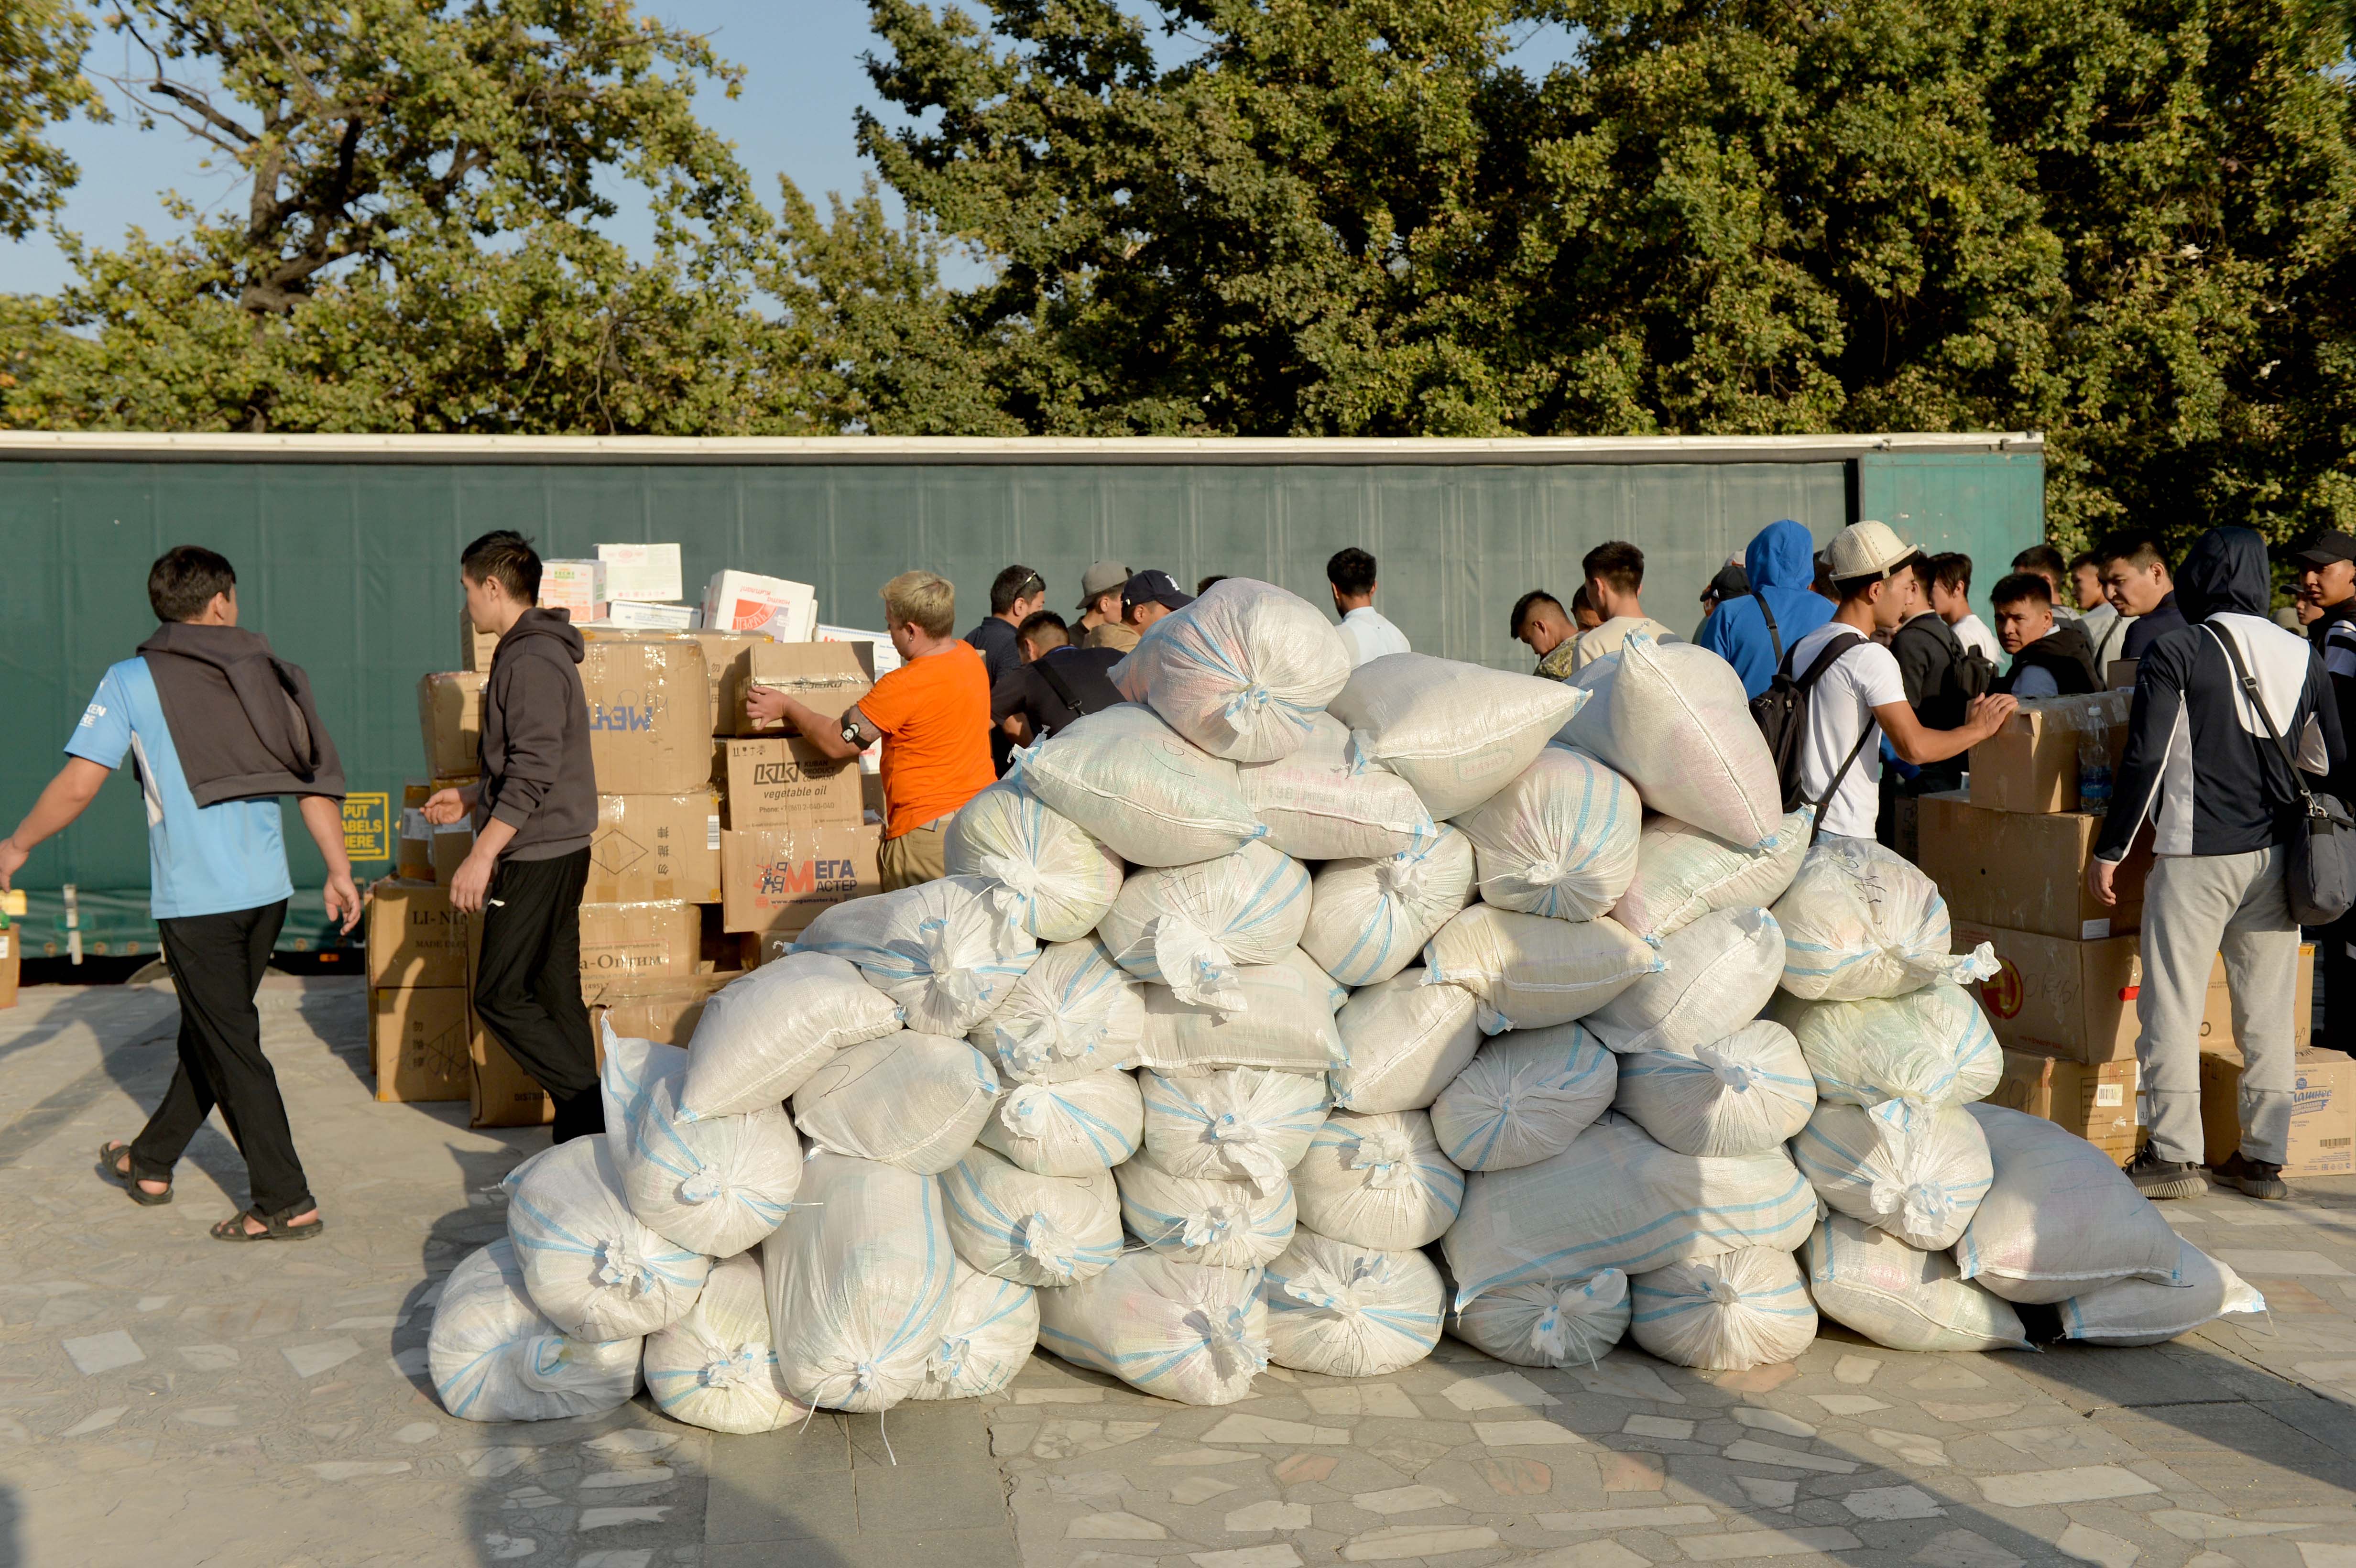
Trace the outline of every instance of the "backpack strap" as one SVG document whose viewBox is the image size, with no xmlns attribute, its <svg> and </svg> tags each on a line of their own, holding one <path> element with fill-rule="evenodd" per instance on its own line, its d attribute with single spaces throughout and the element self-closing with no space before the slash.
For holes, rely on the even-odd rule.
<svg viewBox="0 0 2356 1568">
<path fill-rule="evenodd" d="M 1054 668 L 1050 657 L 1044 656 L 1035 662 L 1033 667 L 1067 709 L 1076 717 L 1086 716 L 1087 710 L 1065 677 Z"/>
<path fill-rule="evenodd" d="M 1812 663 L 1806 674 L 1797 683 L 1801 691 L 1809 692 L 1847 652 L 1869 640 L 1861 635 L 1852 631 L 1831 639 Z M 1824 793 L 1810 803 L 1815 812 L 1815 825 L 1821 824 L 1826 805 L 1836 795 L 1857 761 L 1874 728 L 1869 715 L 1861 726 L 1858 740 L 1830 780 Z M 1817 827 L 1812 824 L 1812 837 Z"/>
<path fill-rule="evenodd" d="M 2260 719 L 2283 762 L 2310 816 L 2325 815 L 2301 774 L 2291 750 L 2272 720 L 2258 686 L 2247 669 L 2233 638 L 2204 622 L 2202 626 L 2222 646 L 2233 667 L 2237 681 Z"/>
<path fill-rule="evenodd" d="M 1770 635 L 1775 666 L 1781 667 L 1783 657 L 1783 649 L 1781 642 L 1779 627 L 1769 604 L 1760 591 L 1753 589 L 1750 596 L 1757 603 Z"/>
</svg>

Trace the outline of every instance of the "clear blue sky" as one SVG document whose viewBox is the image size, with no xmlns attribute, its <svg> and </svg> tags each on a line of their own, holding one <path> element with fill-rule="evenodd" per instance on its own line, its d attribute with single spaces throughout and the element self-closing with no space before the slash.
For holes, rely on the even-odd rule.
<svg viewBox="0 0 2356 1568">
<path fill-rule="evenodd" d="M 720 53 L 747 69 L 744 93 L 733 102 L 715 91 L 698 98 L 705 122 L 735 143 L 766 202 L 772 199 L 779 173 L 791 176 L 821 208 L 827 190 L 856 191 L 865 170 L 853 141 L 853 111 L 876 101 L 859 58 L 875 45 L 864 0 L 641 0 L 641 8 L 689 28 L 712 34 Z M 73 123 L 55 133 L 81 166 L 81 182 L 70 192 L 64 222 L 93 245 L 113 245 L 134 225 L 162 235 L 175 227 L 162 205 L 161 193 L 172 188 L 203 207 L 239 196 L 237 171 L 202 167 L 202 150 L 172 125 L 141 133 L 117 99 L 112 124 Z M 0 293 L 44 293 L 66 282 L 64 260 L 49 239 L 38 234 L 18 244 L 0 240 Z M 1516 57 L 1538 70 L 1564 53 L 1562 34 L 1556 31 L 1529 38 Z M 122 69 L 122 42 L 101 31 L 90 62 L 94 71 Z M 626 213 L 614 227 L 626 240 L 643 231 L 643 224 Z"/>
</svg>

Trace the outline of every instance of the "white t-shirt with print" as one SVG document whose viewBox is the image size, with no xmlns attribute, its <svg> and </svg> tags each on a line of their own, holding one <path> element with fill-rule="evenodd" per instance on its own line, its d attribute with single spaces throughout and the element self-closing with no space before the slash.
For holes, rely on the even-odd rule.
<svg viewBox="0 0 2356 1568">
<path fill-rule="evenodd" d="M 1814 801 L 1826 790 L 1864 731 L 1867 737 L 1836 795 L 1826 804 L 1817 825 L 1820 833 L 1866 838 L 1874 837 L 1879 805 L 1880 727 L 1871 712 L 1876 707 L 1906 700 L 1902 673 L 1889 647 L 1869 640 L 1846 651 L 1809 692 L 1806 731 L 1801 750 L 1802 783 L 1806 798 Z M 1857 634 L 1836 619 L 1804 635 L 1791 650 L 1787 665 L 1795 678 L 1805 675 L 1818 653 L 1832 638 Z"/>
</svg>

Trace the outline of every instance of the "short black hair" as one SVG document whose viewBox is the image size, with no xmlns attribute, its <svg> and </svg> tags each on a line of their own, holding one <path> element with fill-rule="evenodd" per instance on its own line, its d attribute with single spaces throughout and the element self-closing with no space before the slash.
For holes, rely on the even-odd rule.
<svg viewBox="0 0 2356 1568">
<path fill-rule="evenodd" d="M 1850 578 L 1833 580 L 1831 588 L 1838 603 L 1845 603 L 1862 597 L 1874 586 L 1891 581 L 1891 576 L 1879 573 L 1871 573 Z"/>
<path fill-rule="evenodd" d="M 1899 571 L 1910 572 L 1915 577 L 1927 602 L 1935 580 L 1935 557 L 1924 552 L 1918 551 L 1897 568 Z"/>
<path fill-rule="evenodd" d="M 477 583 L 497 581 L 510 597 L 527 604 L 536 604 L 541 578 L 541 560 L 528 538 L 511 529 L 496 529 L 469 543 L 461 556 L 462 574 Z"/>
<path fill-rule="evenodd" d="M 2053 603 L 2051 584 L 2041 572 L 2024 571 L 2008 575 L 1998 581 L 1990 596 L 1991 605 L 2001 605 L 2027 601 L 2033 601 L 2050 605 Z"/>
<path fill-rule="evenodd" d="M 1228 580 L 1228 574 L 1212 574 L 1199 578 L 1195 591 L 1197 596 L 1206 592 L 1210 587 L 1219 582 Z"/>
<path fill-rule="evenodd" d="M 2010 564 L 2015 572 L 2032 572 L 2050 574 L 2051 580 L 2058 581 L 2068 571 L 2060 550 L 2049 544 L 2040 543 L 2023 549 L 2015 556 Z"/>
<path fill-rule="evenodd" d="M 992 581 L 990 597 L 991 615 L 1003 615 L 1022 600 L 1044 592 L 1044 581 L 1036 571 L 1026 566 L 1010 565 L 1000 571 Z"/>
<path fill-rule="evenodd" d="M 1644 566 L 1643 551 L 1631 542 L 1609 541 L 1591 549 L 1583 557 L 1582 569 L 1587 578 L 1603 581 L 1618 592 L 1635 593 L 1641 591 Z"/>
<path fill-rule="evenodd" d="M 1567 619 L 1561 602 L 1547 592 L 1540 590 L 1532 590 L 1520 596 L 1515 603 L 1509 616 L 1509 636 L 1518 637 L 1527 615 L 1537 604 L 1543 603 L 1551 605 Z"/>
<path fill-rule="evenodd" d="M 1840 595 L 1822 550 L 1815 554 L 1811 591 L 1819 596 L 1838 602 Z"/>
<path fill-rule="evenodd" d="M 1598 608 L 1593 603 L 1587 585 L 1583 582 L 1575 592 L 1569 609 L 1569 614 L 1574 619 L 1578 612 L 1583 610 L 1592 613 L 1599 613 Z"/>
<path fill-rule="evenodd" d="M 2100 564 L 2092 550 L 2083 550 L 2070 559 L 2069 571 L 2073 574 L 2080 569 L 2091 566 L 2099 571 Z"/>
<path fill-rule="evenodd" d="M 1373 592 L 1377 581 L 1376 558 L 1363 549 L 1349 546 L 1334 553 L 1328 560 L 1327 572 L 1330 584 L 1342 593 L 1354 596 Z"/>
<path fill-rule="evenodd" d="M 1056 635 L 1058 645 L 1069 642 L 1069 625 L 1061 615 L 1052 611 L 1043 609 L 1026 617 L 1018 626 L 1018 638 L 1030 640 L 1037 644 L 1041 631 L 1052 628 Z"/>
<path fill-rule="evenodd" d="M 1973 564 L 1969 555 L 1959 552 L 1944 552 L 1931 558 L 1933 580 L 1936 585 L 1954 592 L 1967 594 L 1972 581 Z"/>
<path fill-rule="evenodd" d="M 2094 554 L 2099 561 L 2106 567 L 2111 561 L 2123 560 L 2140 570 L 2156 564 L 2173 571 L 2157 536 L 2147 530 L 2137 528 L 2115 530 L 2105 536 L 2095 548 Z"/>
<path fill-rule="evenodd" d="M 158 620 L 169 623 L 188 622 L 202 614 L 215 595 L 233 592 L 236 581 L 235 571 L 226 558 L 203 547 L 186 545 L 172 548 L 152 564 L 146 585 L 151 606 Z"/>
</svg>

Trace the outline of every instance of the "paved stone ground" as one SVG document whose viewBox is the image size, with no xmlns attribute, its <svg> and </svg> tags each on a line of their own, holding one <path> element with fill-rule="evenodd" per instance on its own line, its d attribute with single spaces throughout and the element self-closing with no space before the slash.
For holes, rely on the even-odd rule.
<svg viewBox="0 0 2356 1568">
<path fill-rule="evenodd" d="M 14 1219 L 0 1233 L 0 1564 L 520 1563 L 606 1568 L 788 1563 L 799 1568 L 1281 1568 L 1348 1561 L 1606 1568 L 1779 1558 L 1941 1568 L 2081 1561 L 2117 1568 L 2356 1568 L 2356 1180 L 2309 1183 L 2284 1206 L 2220 1194 L 2163 1211 L 2260 1285 L 2273 1321 L 2210 1329 L 2161 1349 L 1952 1358 L 1896 1354 L 1831 1331 L 1794 1367 L 1699 1376 L 1622 1349 L 1589 1372 L 1515 1371 L 1445 1340 L 1436 1358 L 1389 1379 L 1352 1384 L 1272 1370 L 1242 1405 L 1193 1410 L 1037 1357 L 1002 1400 L 918 1406 L 757 1438 L 719 1437 L 671 1423 L 642 1401 L 599 1419 L 489 1427 L 444 1416 L 421 1371 L 434 1289 L 455 1261 L 504 1229 L 497 1179 L 545 1136 L 467 1132 L 462 1106 L 377 1105 L 367 1092 L 362 997 L 356 982 L 273 979 L 263 996 L 269 1039 L 331 1232 L 303 1246 L 226 1247 L 203 1233 L 243 1198 L 242 1168 L 218 1131 L 200 1137 L 171 1207 L 137 1209 L 92 1173 L 98 1143 L 132 1134 L 170 1072 L 176 1010 L 166 990 L 37 988 L 0 1021 L 0 1192 Z"/>
</svg>

